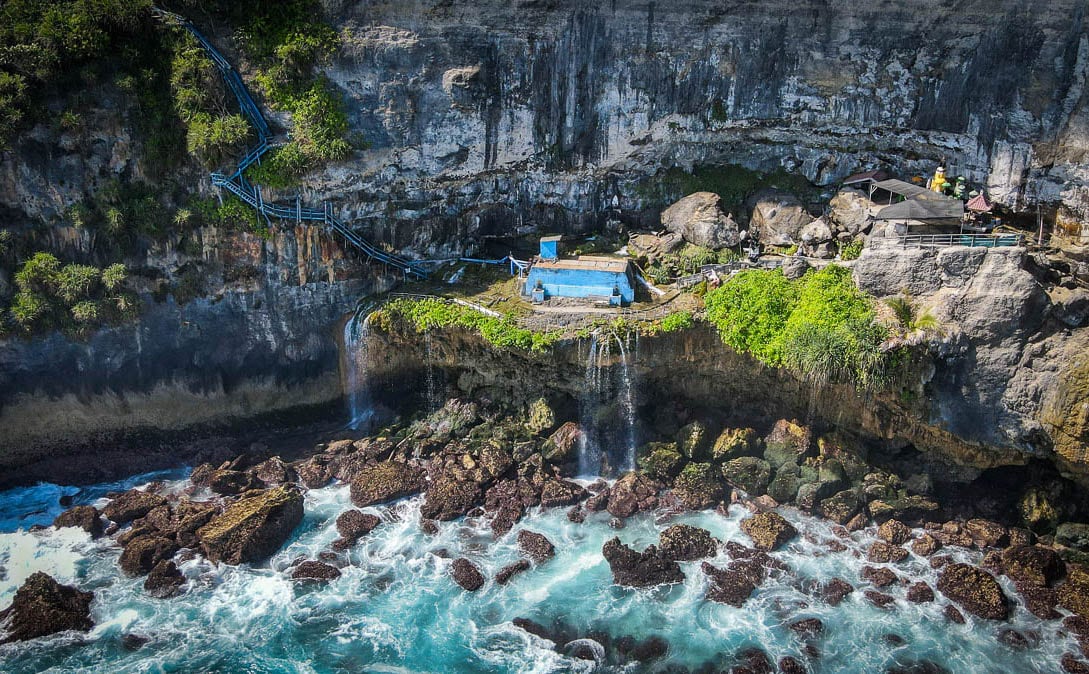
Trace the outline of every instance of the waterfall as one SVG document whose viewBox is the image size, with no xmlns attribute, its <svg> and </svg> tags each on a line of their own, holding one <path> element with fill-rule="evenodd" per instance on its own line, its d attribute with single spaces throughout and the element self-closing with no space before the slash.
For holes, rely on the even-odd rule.
<svg viewBox="0 0 1089 674">
<path fill-rule="evenodd" d="M 637 444 L 636 421 L 637 401 L 634 371 L 631 366 L 634 352 L 629 341 L 611 333 L 595 333 L 591 335 L 584 371 L 584 388 L 579 400 L 581 435 L 579 443 L 579 475 L 589 477 L 612 474 L 634 469 Z M 612 344 L 615 340 L 619 356 L 614 359 Z"/>
<path fill-rule="evenodd" d="M 349 421 L 348 427 L 352 429 L 366 428 L 374 417 L 374 413 L 367 377 L 370 324 L 370 313 L 361 321 L 358 313 L 346 322 L 344 333 L 346 398 L 348 402 Z"/>
<path fill-rule="evenodd" d="M 442 402 L 439 398 L 436 376 L 433 359 L 433 340 L 432 333 L 429 329 L 425 333 L 426 362 L 425 383 L 426 402 L 429 413 L 438 410 L 442 406 Z"/>
</svg>

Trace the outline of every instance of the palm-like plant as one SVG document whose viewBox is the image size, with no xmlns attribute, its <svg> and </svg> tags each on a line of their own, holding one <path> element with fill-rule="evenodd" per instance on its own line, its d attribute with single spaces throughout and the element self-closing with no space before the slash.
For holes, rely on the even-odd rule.
<svg viewBox="0 0 1089 674">
<path fill-rule="evenodd" d="M 930 310 L 920 312 L 910 296 L 906 294 L 885 300 L 886 305 L 892 310 L 904 333 L 919 331 L 925 332 L 932 331 L 937 332 L 940 328 L 940 323 Z"/>
</svg>

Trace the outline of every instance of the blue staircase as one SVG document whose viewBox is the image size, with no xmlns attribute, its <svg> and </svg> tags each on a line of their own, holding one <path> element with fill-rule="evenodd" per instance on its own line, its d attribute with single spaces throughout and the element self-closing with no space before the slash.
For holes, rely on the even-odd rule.
<svg viewBox="0 0 1089 674">
<path fill-rule="evenodd" d="M 234 171 L 229 175 L 219 172 L 211 173 L 211 181 L 214 186 L 227 190 L 254 208 L 267 221 L 271 218 L 322 223 L 327 230 L 339 235 L 350 245 L 365 255 L 367 259 L 400 270 L 405 278 L 426 279 L 428 274 L 421 264 L 377 248 L 335 217 L 330 202 L 324 202 L 322 209 L 304 208 L 297 201 L 295 206 L 264 201 L 260 185 L 252 185 L 242 176 L 246 168 L 259 161 L 270 148 L 271 131 L 259 108 L 238 73 L 210 42 L 193 24 L 178 14 L 155 8 L 152 12 L 162 20 L 181 26 L 195 38 L 220 72 L 239 104 L 242 112 L 252 125 L 258 136 L 258 143 L 240 159 Z"/>
</svg>

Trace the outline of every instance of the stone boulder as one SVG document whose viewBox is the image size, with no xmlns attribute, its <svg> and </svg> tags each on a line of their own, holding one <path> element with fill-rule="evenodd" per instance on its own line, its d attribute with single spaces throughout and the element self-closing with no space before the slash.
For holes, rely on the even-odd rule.
<svg viewBox="0 0 1089 674">
<path fill-rule="evenodd" d="M 227 469 L 215 471 L 208 479 L 208 487 L 214 493 L 222 495 L 237 495 L 253 489 L 257 489 L 265 486 L 253 473 Z"/>
<path fill-rule="evenodd" d="M 838 606 L 848 595 L 852 593 L 855 589 L 851 584 L 844 580 L 839 578 L 833 578 L 821 586 L 820 593 L 823 600 L 831 606 Z"/>
<path fill-rule="evenodd" d="M 568 421 L 562 425 L 545 440 L 540 450 L 546 460 L 558 464 L 567 462 L 577 458 L 578 448 L 583 434 L 577 423 Z"/>
<path fill-rule="evenodd" d="M 523 530 L 518 533 L 517 540 L 519 547 L 522 552 L 536 563 L 539 564 L 551 558 L 555 555 L 555 547 L 547 537 L 542 534 L 527 530 Z"/>
<path fill-rule="evenodd" d="M 465 558 L 457 558 L 452 563 L 450 572 L 452 577 L 457 584 L 467 591 L 474 592 L 480 589 L 484 584 L 486 579 L 477 566 Z"/>
<path fill-rule="evenodd" d="M 722 502 L 725 497 L 725 492 L 720 480 L 720 474 L 711 463 L 691 463 L 685 466 L 674 481 L 673 493 L 685 508 L 692 510 L 701 510 L 711 508 Z"/>
<path fill-rule="evenodd" d="M 1061 578 L 1065 572 L 1064 565 L 1059 555 L 1052 549 L 1040 546 L 1014 546 L 1002 550 L 998 555 L 998 569 L 1005 575 L 1017 583 L 1043 587 L 1049 586 Z"/>
<path fill-rule="evenodd" d="M 572 481 L 560 479 L 552 479 L 544 483 L 541 492 L 541 505 L 545 507 L 562 507 L 574 505 L 586 497 L 588 493 L 584 488 Z"/>
<path fill-rule="evenodd" d="M 703 423 L 697 420 L 689 423 L 679 429 L 675 439 L 679 453 L 688 459 L 697 461 L 706 459 L 710 447 L 711 439 L 708 429 Z"/>
<path fill-rule="evenodd" d="M 891 519 L 879 525 L 877 533 L 878 538 L 887 543 L 894 545 L 902 545 L 908 541 L 911 537 L 911 529 L 897 519 Z"/>
<path fill-rule="evenodd" d="M 761 452 L 760 440 L 755 430 L 751 428 L 728 428 L 723 430 L 712 445 L 711 458 L 718 463 L 746 456 L 756 456 Z"/>
<path fill-rule="evenodd" d="M 320 561 L 312 560 L 306 560 L 294 567 L 291 577 L 295 580 L 318 581 L 328 581 L 338 579 L 341 575 L 340 570 L 329 564 Z"/>
<path fill-rule="evenodd" d="M 684 457 L 678 452 L 676 443 L 662 443 L 654 442 L 641 448 L 638 461 L 639 466 L 643 473 L 656 480 L 667 481 L 675 477 L 681 469 L 684 463 Z"/>
<path fill-rule="evenodd" d="M 967 611 L 979 617 L 996 620 L 1007 620 L 1009 612 L 1009 602 L 1001 587 L 991 574 L 971 565 L 959 563 L 951 563 L 943 568 L 937 584 L 938 591 L 958 604 Z"/>
<path fill-rule="evenodd" d="M 197 537 L 206 557 L 213 562 L 221 562 L 234 565 L 263 561 L 279 549 L 303 519 L 303 497 L 298 490 L 290 486 L 281 486 L 240 499 L 232 504 L 222 513 L 215 516 L 197 531 Z"/>
<path fill-rule="evenodd" d="M 796 536 L 798 532 L 795 527 L 779 514 L 774 512 L 765 512 L 756 515 L 741 522 L 741 528 L 750 538 L 756 548 L 768 551 L 777 549 Z"/>
<path fill-rule="evenodd" d="M 765 493 L 772 476 L 771 468 L 768 462 L 759 458 L 748 456 L 744 456 L 727 461 L 722 468 L 722 474 L 726 482 L 732 486 L 745 492 L 751 496 L 758 496 Z"/>
<path fill-rule="evenodd" d="M 140 576 L 148 573 L 161 562 L 171 559 L 180 548 L 173 539 L 154 534 L 134 538 L 125 545 L 118 562 L 123 572 L 130 576 Z"/>
<path fill-rule="evenodd" d="M 772 431 L 764 438 L 764 458 L 775 468 L 791 463 L 801 464 L 805 458 L 812 453 L 813 447 L 810 430 L 794 421 L 780 419 L 774 425 Z"/>
<path fill-rule="evenodd" d="M 823 217 L 814 220 L 801 229 L 799 233 L 799 238 L 803 252 L 809 256 L 824 259 L 828 259 L 835 256 L 829 244 L 833 238 L 833 232 Z"/>
<path fill-rule="evenodd" d="M 636 472 L 630 472 L 621 477 L 608 492 L 605 509 L 615 517 L 626 518 L 638 512 L 650 510 L 657 507 L 659 486 L 655 481 L 646 476 Z"/>
<path fill-rule="evenodd" d="M 173 561 L 165 560 L 159 562 L 150 571 L 144 583 L 144 589 L 152 597 L 164 599 L 177 595 L 185 582 L 185 578 Z"/>
<path fill-rule="evenodd" d="M 866 231 L 870 225 L 870 211 L 872 203 L 864 193 L 850 188 L 840 190 L 831 200 L 829 206 L 828 220 L 836 233 L 846 233 L 853 236 Z"/>
<path fill-rule="evenodd" d="M 351 482 L 350 491 L 352 502 L 357 506 L 362 507 L 385 503 L 418 493 L 422 489 L 424 475 L 420 469 L 395 461 L 385 461 L 362 468 Z"/>
<path fill-rule="evenodd" d="M 103 508 L 102 513 L 110 520 L 119 524 L 124 524 L 145 516 L 152 510 L 167 503 L 165 498 L 159 495 L 135 489 L 124 493 L 112 500 Z"/>
<path fill-rule="evenodd" d="M 94 597 L 93 593 L 81 591 L 74 587 L 62 585 L 50 576 L 42 572 L 36 572 L 30 576 L 16 592 L 11 605 L 0 612 L 0 623 L 8 633 L 0 643 L 28 640 L 68 630 L 88 631 L 95 625 L 90 616 L 90 605 Z"/>
<path fill-rule="evenodd" d="M 666 557 L 678 561 L 693 561 L 701 558 L 715 556 L 718 546 L 717 542 L 707 530 L 683 524 L 677 524 L 669 527 L 660 533 L 658 550 Z"/>
<path fill-rule="evenodd" d="M 1063 546 L 1084 552 L 1089 552 L 1089 524 L 1079 523 L 1062 523 L 1057 528 L 1055 534 L 1055 542 Z"/>
<path fill-rule="evenodd" d="M 382 522 L 377 516 L 357 510 L 351 509 L 340 514 L 336 520 L 336 528 L 341 537 L 332 543 L 335 550 L 345 550 L 355 545 L 361 537 L 369 533 Z"/>
<path fill-rule="evenodd" d="M 760 582 L 742 569 L 720 569 L 707 562 L 703 562 L 700 569 L 711 581 L 705 594 L 708 600 L 729 605 L 740 608 L 758 586 Z"/>
<path fill-rule="evenodd" d="M 915 603 L 928 603 L 933 601 L 935 597 L 933 589 L 924 581 L 918 581 L 910 586 L 906 594 L 908 601 Z"/>
<path fill-rule="evenodd" d="M 56 528 L 74 527 L 80 528 L 89 533 L 95 539 L 103 534 L 103 528 L 99 512 L 94 507 L 87 505 L 80 505 L 69 509 L 57 516 L 52 524 Z"/>
<path fill-rule="evenodd" d="M 814 219 L 796 196 L 787 192 L 772 188 L 759 191 L 750 199 L 752 215 L 750 221 L 750 228 L 759 233 L 760 242 L 766 245 L 788 246 L 799 242 L 802 229 Z"/>
<path fill-rule="evenodd" d="M 714 249 L 737 246 L 740 241 L 740 228 L 734 220 L 723 213 L 720 207 L 720 197 L 716 194 L 708 192 L 698 192 L 687 196 L 672 205 L 663 212 L 661 218 L 662 226 L 670 232 L 679 234 L 688 242 L 698 246 Z"/>
<path fill-rule="evenodd" d="M 506 585 L 514 576 L 531 568 L 530 561 L 522 559 L 505 566 L 496 573 L 495 580 L 498 585 Z"/>
<path fill-rule="evenodd" d="M 427 487 L 425 498 L 420 510 L 422 517 L 442 521 L 449 521 L 466 514 L 484 500 L 480 484 L 470 479 L 464 479 L 452 471 L 440 476 Z"/>
<path fill-rule="evenodd" d="M 640 553 L 621 543 L 619 539 L 615 537 L 604 544 L 602 552 L 611 569 L 615 584 L 631 587 L 647 587 L 662 584 L 683 582 L 685 577 L 677 562 L 667 557 L 652 544 L 644 552 Z"/>
</svg>

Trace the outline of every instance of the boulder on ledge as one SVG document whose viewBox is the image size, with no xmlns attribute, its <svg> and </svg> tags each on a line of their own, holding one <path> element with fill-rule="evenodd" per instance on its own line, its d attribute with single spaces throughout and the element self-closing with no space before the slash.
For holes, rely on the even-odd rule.
<svg viewBox="0 0 1089 674">
<path fill-rule="evenodd" d="M 697 192 L 683 198 L 662 212 L 661 223 L 666 230 L 679 234 L 688 242 L 705 248 L 718 249 L 737 246 L 740 241 L 740 228 L 734 220 L 721 211 L 719 195 L 709 192 Z"/>
</svg>

